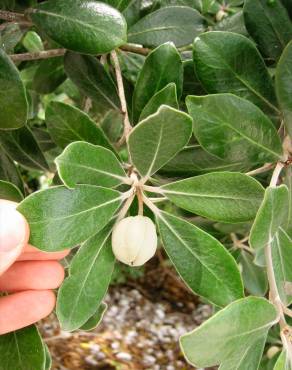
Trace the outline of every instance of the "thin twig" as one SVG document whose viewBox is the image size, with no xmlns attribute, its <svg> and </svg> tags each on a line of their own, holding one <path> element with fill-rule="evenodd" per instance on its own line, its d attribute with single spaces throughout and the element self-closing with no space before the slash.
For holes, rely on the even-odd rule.
<svg viewBox="0 0 292 370">
<path fill-rule="evenodd" d="M 276 187 L 277 185 L 278 180 L 281 172 L 284 167 L 285 167 L 284 163 L 280 162 L 278 162 L 273 172 L 272 177 L 270 183 L 270 187 Z"/>
<path fill-rule="evenodd" d="M 127 103 L 126 101 L 124 88 L 121 70 L 117 54 L 115 50 L 111 52 L 111 55 L 114 66 L 116 77 L 118 89 L 119 98 L 120 100 L 122 113 L 124 116 L 124 131 L 122 137 L 117 145 L 121 146 L 124 142 L 127 142 L 130 133 L 132 129 L 131 122 L 130 124 L 127 108 Z"/>
<path fill-rule="evenodd" d="M 146 48 L 140 47 L 129 44 L 126 44 L 120 47 L 121 50 L 131 52 L 142 55 L 146 56 L 153 50 Z"/>
<path fill-rule="evenodd" d="M 51 58 L 64 55 L 66 51 L 66 49 L 50 49 L 52 50 L 48 50 L 37 52 L 25 53 L 15 54 L 9 55 L 12 61 L 16 62 L 19 61 L 27 61 L 34 60 Z"/>
<path fill-rule="evenodd" d="M 7 11 L 3 10 L 0 10 L 0 19 L 5 20 L 10 22 L 17 21 L 22 21 L 26 20 L 24 14 L 12 12 Z"/>
<path fill-rule="evenodd" d="M 274 164 L 272 163 L 267 163 L 263 165 L 263 166 L 253 170 L 246 173 L 246 175 L 251 176 L 253 176 L 268 171 L 274 167 Z"/>
<path fill-rule="evenodd" d="M 273 264 L 272 253 L 272 249 L 271 245 L 272 239 L 267 244 L 265 248 L 265 257 L 267 269 L 267 274 L 270 290 L 270 299 L 277 309 L 279 314 L 279 324 L 281 329 L 285 328 L 287 325 L 285 317 L 283 310 L 283 305 L 279 294 L 275 276 Z M 278 181 L 281 171 L 284 166 L 282 162 L 278 162 L 274 170 L 270 183 L 270 187 L 275 187 Z"/>
</svg>

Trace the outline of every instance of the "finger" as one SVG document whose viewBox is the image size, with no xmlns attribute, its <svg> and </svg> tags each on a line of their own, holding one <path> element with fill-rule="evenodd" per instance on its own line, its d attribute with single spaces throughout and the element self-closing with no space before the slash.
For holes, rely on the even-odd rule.
<svg viewBox="0 0 292 370">
<path fill-rule="evenodd" d="M 28 326 L 36 322 L 49 315 L 53 310 L 55 303 L 55 297 L 53 292 L 48 290 L 42 291 L 28 291 L 17 293 L 4 297 L 0 298 L 0 335 Z"/>
<path fill-rule="evenodd" d="M 28 261 L 26 262 L 15 262 L 0 278 L 0 291 L 10 291 L 8 292 L 27 290 L 38 290 L 55 289 L 60 286 L 64 278 L 64 269 L 57 261 Z"/>
<path fill-rule="evenodd" d="M 29 238 L 29 227 L 27 222 L 25 219 L 16 209 L 17 204 L 13 202 L 2 200 L 0 200 L 0 275 L 15 261 L 22 251 L 24 247 L 27 243 Z"/>
<path fill-rule="evenodd" d="M 20 261 L 37 260 L 60 260 L 67 256 L 70 252 L 70 250 L 67 250 L 59 252 L 43 252 L 36 248 L 29 245 L 27 245 L 24 249 L 23 253 L 18 257 L 19 262 Z"/>
</svg>

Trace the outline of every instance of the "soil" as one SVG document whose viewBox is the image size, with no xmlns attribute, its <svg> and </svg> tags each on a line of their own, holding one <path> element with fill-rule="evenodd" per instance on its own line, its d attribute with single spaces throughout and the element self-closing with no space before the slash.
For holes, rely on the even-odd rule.
<svg viewBox="0 0 292 370">
<path fill-rule="evenodd" d="M 100 325 L 91 332 L 80 331 L 69 333 L 61 331 L 54 315 L 43 321 L 40 327 L 42 333 L 53 357 L 53 370 L 142 370 L 184 370 L 195 369 L 185 361 L 180 350 L 178 341 L 180 336 L 198 326 L 211 315 L 211 307 L 200 302 L 198 298 L 191 293 L 170 267 L 165 267 L 164 262 L 154 261 L 149 266 L 142 277 L 134 280 L 128 279 L 126 284 L 118 284 L 111 287 L 105 301 L 109 306 Z"/>
</svg>

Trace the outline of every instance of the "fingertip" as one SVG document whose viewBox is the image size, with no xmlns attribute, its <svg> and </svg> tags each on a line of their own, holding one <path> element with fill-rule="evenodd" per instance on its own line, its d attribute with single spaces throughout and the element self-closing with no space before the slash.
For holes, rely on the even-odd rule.
<svg viewBox="0 0 292 370">
<path fill-rule="evenodd" d="M 16 259 L 21 253 L 23 249 L 28 242 L 29 238 L 29 226 L 26 220 L 22 214 L 16 210 L 17 203 L 9 201 L 4 200 L 0 200 L 0 274 L 8 268 Z"/>
</svg>

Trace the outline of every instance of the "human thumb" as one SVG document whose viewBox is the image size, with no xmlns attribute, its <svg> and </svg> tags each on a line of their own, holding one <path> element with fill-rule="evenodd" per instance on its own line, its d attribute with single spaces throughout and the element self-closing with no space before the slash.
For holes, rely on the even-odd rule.
<svg viewBox="0 0 292 370">
<path fill-rule="evenodd" d="M 27 222 L 23 216 L 16 210 L 17 204 L 13 202 L 5 200 L 0 200 L 0 275 L 14 262 L 21 253 L 24 246 L 28 243 L 29 235 L 29 227 Z"/>
</svg>

